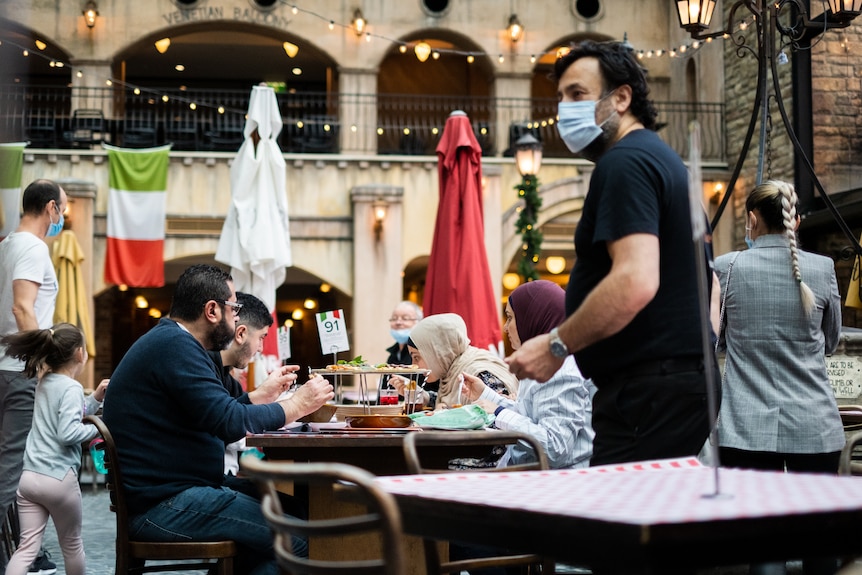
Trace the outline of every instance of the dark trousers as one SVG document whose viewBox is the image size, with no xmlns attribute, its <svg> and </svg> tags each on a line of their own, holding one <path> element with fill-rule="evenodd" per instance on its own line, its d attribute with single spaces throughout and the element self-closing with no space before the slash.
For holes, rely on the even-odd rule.
<svg viewBox="0 0 862 575">
<path fill-rule="evenodd" d="M 692 456 L 699 453 L 709 433 L 709 417 L 707 407 L 706 377 L 701 358 L 670 358 L 638 364 L 606 377 L 593 378 L 598 390 L 593 401 L 592 424 L 596 433 L 591 461 L 592 466 L 626 462 Z M 715 383 L 721 382 L 718 367 L 713 366 Z M 716 398 L 717 407 L 721 398 Z"/>
<path fill-rule="evenodd" d="M 840 452 L 819 453 L 805 454 L 750 451 L 731 448 L 721 447 L 719 451 L 721 466 L 776 471 L 807 472 L 830 474 L 837 474 L 840 456 Z M 836 572 L 839 566 L 839 560 L 831 557 L 803 558 L 803 575 L 830 575 Z M 750 565 L 750 575 L 782 575 L 787 572 L 784 563 L 759 563 Z"/>
</svg>

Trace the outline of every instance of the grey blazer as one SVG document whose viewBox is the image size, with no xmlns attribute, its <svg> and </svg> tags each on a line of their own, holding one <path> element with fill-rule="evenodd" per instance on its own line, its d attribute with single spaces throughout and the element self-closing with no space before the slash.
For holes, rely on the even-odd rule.
<svg viewBox="0 0 862 575">
<path fill-rule="evenodd" d="M 845 440 L 842 423 L 826 371 L 825 354 L 835 352 L 841 328 L 841 307 L 833 261 L 829 258 L 801 251 L 799 255 L 802 278 L 815 295 L 815 310 L 807 317 L 801 305 L 799 286 L 792 274 L 789 248 L 783 235 L 766 235 L 756 238 L 753 249 L 721 255 L 714 261 L 721 285 L 724 308 L 723 324 L 719 336 L 719 349 L 726 349 L 719 427 L 720 446 L 746 450 L 785 453 L 824 453 L 842 450 Z M 729 275 L 727 269 L 736 257 Z"/>
</svg>

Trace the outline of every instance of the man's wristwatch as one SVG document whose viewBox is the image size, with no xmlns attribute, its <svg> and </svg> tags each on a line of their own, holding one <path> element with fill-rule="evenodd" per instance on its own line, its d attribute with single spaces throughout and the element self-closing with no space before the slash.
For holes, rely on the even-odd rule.
<svg viewBox="0 0 862 575">
<path fill-rule="evenodd" d="M 558 328 L 553 328 L 550 332 L 550 351 L 553 356 L 559 358 L 565 358 L 570 355 L 570 353 L 566 345 L 560 337 L 558 332 Z"/>
</svg>

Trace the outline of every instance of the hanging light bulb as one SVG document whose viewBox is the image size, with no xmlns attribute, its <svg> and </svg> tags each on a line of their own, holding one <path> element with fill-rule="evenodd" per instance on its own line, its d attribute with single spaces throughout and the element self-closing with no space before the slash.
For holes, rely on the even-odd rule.
<svg viewBox="0 0 862 575">
<path fill-rule="evenodd" d="M 515 14 L 512 14 L 509 19 L 507 28 L 510 38 L 513 43 L 517 42 L 521 39 L 523 35 L 524 29 L 522 25 Z"/>
<path fill-rule="evenodd" d="M 297 45 L 287 41 L 283 42 L 283 48 L 288 57 L 292 58 L 296 56 L 299 49 Z"/>
<path fill-rule="evenodd" d="M 414 46 L 414 52 L 417 58 L 421 62 L 425 62 L 429 57 L 431 53 L 431 46 L 427 42 L 421 41 Z"/>
<path fill-rule="evenodd" d="M 154 43 L 157 50 L 160 54 L 165 54 L 170 46 L 171 42 L 170 38 L 165 37 L 159 40 Z"/>
</svg>

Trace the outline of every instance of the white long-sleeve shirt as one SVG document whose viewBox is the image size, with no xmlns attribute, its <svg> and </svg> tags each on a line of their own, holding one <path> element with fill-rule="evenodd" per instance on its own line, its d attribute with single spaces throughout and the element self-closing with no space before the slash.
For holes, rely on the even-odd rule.
<svg viewBox="0 0 862 575">
<path fill-rule="evenodd" d="M 513 401 L 486 387 L 479 399 L 490 401 L 505 408 L 496 417 L 494 426 L 500 429 L 522 432 L 535 437 L 543 447 L 548 457 L 551 468 L 587 467 L 592 453 L 592 445 L 595 434 L 591 424 L 592 408 L 592 397 L 597 390 L 590 380 L 585 380 L 579 371 L 573 356 L 568 356 L 561 368 L 544 384 L 529 379 L 521 380 L 517 400 Z M 497 465 L 517 464 L 535 460 L 530 449 L 517 445 L 512 445 Z"/>
</svg>

